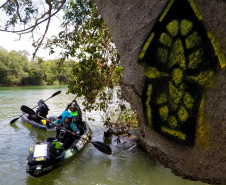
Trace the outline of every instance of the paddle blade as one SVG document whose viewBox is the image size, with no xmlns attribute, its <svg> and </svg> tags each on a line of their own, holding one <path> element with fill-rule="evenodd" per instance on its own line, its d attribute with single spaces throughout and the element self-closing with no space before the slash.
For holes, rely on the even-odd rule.
<svg viewBox="0 0 226 185">
<path fill-rule="evenodd" d="M 14 119 L 10 121 L 10 125 L 11 124 L 17 121 L 21 116 L 20 117 L 14 118 Z"/>
<path fill-rule="evenodd" d="M 61 91 L 58 91 L 54 93 L 51 97 L 53 97 L 61 93 Z"/>
<path fill-rule="evenodd" d="M 97 142 L 91 142 L 94 146 L 96 148 L 100 151 L 108 155 L 111 155 L 112 153 L 112 152 L 111 148 L 107 145 L 101 142 L 95 141 Z"/>
<path fill-rule="evenodd" d="M 24 105 L 23 106 L 22 104 L 21 109 L 23 112 L 33 115 L 37 115 L 36 114 L 33 110 L 28 107 Z"/>
</svg>

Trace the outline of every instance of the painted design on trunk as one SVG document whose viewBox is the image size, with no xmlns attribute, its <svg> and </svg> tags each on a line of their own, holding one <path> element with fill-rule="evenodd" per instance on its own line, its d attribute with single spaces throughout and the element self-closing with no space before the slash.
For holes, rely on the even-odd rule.
<svg viewBox="0 0 226 185">
<path fill-rule="evenodd" d="M 151 127 L 164 135 L 169 137 L 176 141 L 187 143 L 194 143 L 196 122 L 197 122 L 200 108 L 200 103 L 206 90 L 212 85 L 216 71 L 219 66 L 219 62 L 212 45 L 200 21 L 201 17 L 191 0 L 171 0 L 169 2 L 149 36 L 142 49 L 140 56 L 140 62 L 144 62 L 146 65 L 144 72 L 146 79 L 146 87 L 143 94 L 143 103 L 146 114 L 146 121 Z"/>
</svg>

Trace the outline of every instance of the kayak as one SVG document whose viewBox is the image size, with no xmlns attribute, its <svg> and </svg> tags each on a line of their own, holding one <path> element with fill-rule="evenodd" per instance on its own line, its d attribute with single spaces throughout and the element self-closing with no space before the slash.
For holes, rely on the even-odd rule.
<svg viewBox="0 0 226 185">
<path fill-rule="evenodd" d="M 75 155 L 85 146 L 87 142 L 90 142 L 91 136 L 91 130 L 88 125 L 84 122 L 81 123 L 85 125 L 84 126 L 80 136 L 77 136 L 77 139 L 74 140 L 70 147 L 66 150 L 63 149 L 58 146 L 63 145 L 54 138 L 49 138 L 44 142 L 43 143 L 37 142 L 34 146 L 30 147 L 29 153 L 27 157 L 27 161 L 26 172 L 35 177 L 39 177 L 44 175 L 55 169 L 59 166 L 63 164 L 62 163 Z"/>
<path fill-rule="evenodd" d="M 40 129 L 51 131 L 56 131 L 56 127 L 55 124 L 51 123 L 50 123 L 47 127 L 46 122 L 45 120 L 40 121 L 42 122 L 37 122 L 33 120 L 28 119 L 29 114 L 25 113 L 22 110 L 21 115 L 22 121 L 32 126 L 33 127 Z M 54 122 L 57 118 L 56 116 L 51 115 L 47 115 L 47 119 L 50 120 L 52 121 L 50 122 Z"/>
</svg>

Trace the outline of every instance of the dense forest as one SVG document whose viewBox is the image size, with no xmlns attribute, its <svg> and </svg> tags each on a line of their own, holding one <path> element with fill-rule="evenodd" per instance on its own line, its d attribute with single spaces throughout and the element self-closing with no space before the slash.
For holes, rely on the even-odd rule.
<svg viewBox="0 0 226 185">
<path fill-rule="evenodd" d="M 67 60 L 62 63 L 60 59 L 49 60 L 45 61 L 38 57 L 31 61 L 28 60 L 29 55 L 27 51 L 23 50 L 18 52 L 13 50 L 9 52 L 1 46 L 0 49 L 0 86 L 6 86 L 29 85 L 42 85 L 63 84 L 68 83 L 71 78 L 71 73 L 73 61 Z"/>
</svg>

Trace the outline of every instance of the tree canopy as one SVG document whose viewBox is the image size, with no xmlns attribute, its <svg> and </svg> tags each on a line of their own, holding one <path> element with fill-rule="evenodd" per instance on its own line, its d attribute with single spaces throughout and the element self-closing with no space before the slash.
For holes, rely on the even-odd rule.
<svg viewBox="0 0 226 185">
<path fill-rule="evenodd" d="M 60 59 L 50 60 L 44 61 L 40 58 L 34 61 L 29 61 L 27 57 L 28 53 L 25 51 L 20 51 L 18 52 L 13 50 L 9 52 L 3 48 L 0 48 L 0 86 L 4 86 L 27 85 L 41 85 L 48 84 L 46 85 L 59 84 L 64 84 L 68 83 L 72 76 L 71 72 L 72 70 L 72 61 L 68 60 L 63 63 L 63 64 L 59 66 Z"/>
</svg>

